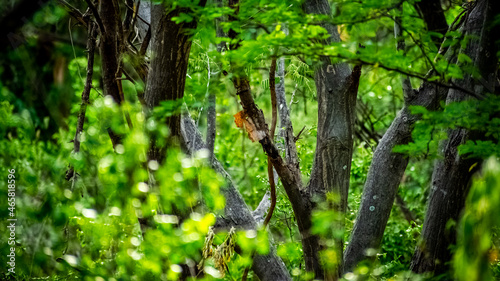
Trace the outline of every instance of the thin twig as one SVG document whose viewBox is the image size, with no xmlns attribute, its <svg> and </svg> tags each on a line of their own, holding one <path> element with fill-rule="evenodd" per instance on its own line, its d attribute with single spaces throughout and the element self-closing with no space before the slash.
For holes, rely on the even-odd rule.
<svg viewBox="0 0 500 281">
<path fill-rule="evenodd" d="M 80 11 L 64 0 L 57 0 L 68 12 L 69 14 L 79 22 L 86 27 L 87 27 L 87 21 L 86 21 L 84 16 Z"/>
<path fill-rule="evenodd" d="M 84 87 L 82 94 L 82 100 L 78 117 L 77 126 L 75 136 L 73 141 L 74 145 L 74 153 L 78 153 L 80 150 L 80 136 L 83 130 L 85 119 L 86 109 L 89 102 L 90 93 L 92 86 L 93 69 L 95 48 L 96 44 L 96 38 L 97 32 L 94 24 L 90 23 L 88 27 L 88 34 L 87 49 L 88 53 L 87 72 L 86 79 Z M 76 181 L 74 168 L 70 166 L 70 167 L 66 174 L 66 180 L 74 179 L 72 186 L 74 186 L 74 182 Z"/>
</svg>

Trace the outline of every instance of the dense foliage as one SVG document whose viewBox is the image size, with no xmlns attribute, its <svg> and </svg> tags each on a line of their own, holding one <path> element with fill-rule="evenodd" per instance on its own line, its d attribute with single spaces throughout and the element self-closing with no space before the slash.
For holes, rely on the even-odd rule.
<svg viewBox="0 0 500 281">
<path fill-rule="evenodd" d="M 273 57 L 284 60 L 284 84 L 295 134 L 303 130 L 296 142 L 303 182 L 310 181 L 316 147 L 318 111 L 314 71 L 320 56 L 329 56 L 332 62 L 363 66 L 358 89 L 354 145 L 345 229 L 334 229 L 332 222 L 339 214 L 330 207 L 336 202 L 336 194 L 327 194 L 325 202 L 318 202 L 312 217 L 312 233 L 327 237 L 343 236 L 347 246 L 360 205 L 364 185 L 376 146 L 404 103 L 400 76 L 409 76 L 415 89 L 425 81 L 435 81 L 439 86 L 454 87 L 452 82 L 477 73 L 468 56 L 461 53 L 454 64 L 439 52 L 435 42 L 445 39 L 440 33 L 425 31 L 426 25 L 413 0 L 330 1 L 333 17 L 305 14 L 302 10 L 303 1 L 244 0 L 240 2 L 239 13 L 210 0 L 204 8 L 197 7 L 198 1 L 168 1 L 170 9 L 192 7 L 173 19 L 177 23 L 197 22 L 192 37 L 184 96 L 180 101 L 164 101 L 151 112 L 141 102 L 146 83 L 132 70 L 136 58 L 126 53 L 120 58 L 128 75 L 121 74 L 124 102 L 119 106 L 103 92 L 102 67 L 97 50 L 89 104 L 86 112 L 80 152 L 74 153 L 74 141 L 87 69 L 87 30 L 67 13 L 66 6 L 56 1 L 44 2 L 31 17 L 9 36 L 0 56 L 0 130 L 1 226 L 5 230 L 0 248 L 1 279 L 102 280 L 178 280 L 192 274 L 203 280 L 239 280 L 255 254 L 267 254 L 273 246 L 294 280 L 312 280 L 312 275 L 305 267 L 300 234 L 291 204 L 281 183 L 277 182 L 277 205 L 268 229 L 212 231 L 217 217 L 224 217 L 226 178 L 212 169 L 208 149 L 189 154 L 181 144 L 165 142 L 170 133 L 164 118 L 183 112 L 190 115 L 201 132 L 207 131 L 208 93 L 215 93 L 217 118 L 214 153 L 251 209 L 256 209 L 269 188 L 267 157 L 258 143 L 250 140 L 247 133 L 234 124 L 234 116 L 241 108 L 229 69 L 237 65 L 244 68 L 250 81 L 255 101 L 271 121 L 269 68 Z M 497 93 L 491 92 L 483 98 L 441 105 L 437 112 L 416 106 L 410 109 L 422 118 L 414 125 L 411 142 L 394 150 L 410 157 L 384 235 L 380 251 L 373 250 L 375 262 L 362 264 L 353 272 L 342 277 L 348 280 L 415 280 L 450 277 L 412 274 L 409 268 L 424 220 L 434 161 L 441 158 L 440 149 L 449 129 L 463 128 L 485 135 L 485 139 L 471 140 L 458 148 L 461 154 L 478 160 L 470 169 L 478 168 L 460 221 L 449 221 L 449 225 L 457 225 L 458 242 L 453 247 L 452 274 L 459 280 L 491 280 L 500 278 L 499 246 L 500 166 L 500 102 Z M 473 5 L 470 1 L 444 1 L 444 15 L 450 25 Z M 337 26 L 342 41 L 326 45 L 318 43 L 328 37 L 328 31 L 316 23 L 328 20 Z M 167 148 L 165 161 L 148 161 L 148 151 L 153 137 Z M 455 29 L 445 34 L 447 47 L 466 46 L 470 40 Z M 322 256 L 326 262 L 337 263 L 334 239 L 324 238 Z M 399 17 L 407 50 L 397 51 L 393 28 Z M 216 20 L 220 17 L 222 31 L 238 30 L 237 39 L 216 37 Z M 9 173 L 15 176 L 15 208 L 8 202 Z M 155 227 L 143 232 L 137 218 L 154 217 Z M 7 243 L 9 219 L 15 217 L 15 244 Z M 216 45 L 225 42 L 241 42 L 238 49 L 218 51 Z M 9 273 L 7 264 L 11 247 L 15 247 L 15 274 Z M 108 134 L 109 130 L 122 136 L 121 144 L 114 146 Z M 11 0 L 0 8 L 6 16 L 18 1 Z M 87 1 L 73 1 L 72 5 L 81 11 L 87 10 Z M 284 141 L 278 136 L 275 141 L 284 156 Z M 64 177 L 71 168 L 77 175 L 68 180 Z M 130 1 L 117 1 L 123 11 L 127 6 Z M 258 281 L 251 272 L 248 278 Z"/>
</svg>

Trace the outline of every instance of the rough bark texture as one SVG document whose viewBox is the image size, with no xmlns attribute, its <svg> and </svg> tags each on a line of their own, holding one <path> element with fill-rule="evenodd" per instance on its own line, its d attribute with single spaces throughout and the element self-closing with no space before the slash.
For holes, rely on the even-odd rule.
<svg viewBox="0 0 500 281">
<path fill-rule="evenodd" d="M 472 175 L 477 169 L 471 168 L 473 164 L 480 162 L 480 160 L 458 154 L 458 146 L 470 139 L 478 139 L 478 133 L 469 131 L 463 128 L 449 130 L 447 139 L 442 146 L 443 159 L 437 161 L 433 171 L 431 191 L 425 220 L 421 236 L 422 240 L 418 245 L 412 260 L 411 268 L 415 273 L 432 272 L 436 275 L 444 273 L 450 268 L 448 264 L 452 255 L 448 246 L 455 244 L 456 240 L 456 228 L 447 224 L 452 220 L 457 222 L 464 205 L 468 192 Z M 463 80 L 455 81 L 458 85 L 482 95 L 488 92 L 486 82 L 490 88 L 494 88 L 495 82 L 494 78 L 497 65 L 496 51 L 493 45 L 498 37 L 498 31 L 492 32 L 491 25 L 494 15 L 499 13 L 499 2 L 492 0 L 479 0 L 468 16 L 465 28 L 465 34 L 473 38 L 462 52 L 471 58 L 473 64 L 478 70 L 484 82 L 473 79 L 470 75 L 466 75 Z M 447 99 L 447 103 L 458 102 L 471 98 L 470 95 L 458 90 L 450 89 Z"/>
<path fill-rule="evenodd" d="M 380 141 L 374 153 L 363 191 L 361 204 L 351 236 L 351 240 L 348 245 L 344 256 L 345 262 L 344 271 L 352 271 L 358 263 L 366 258 L 366 250 L 371 248 L 378 249 L 382 240 L 383 235 L 398 188 L 409 160 L 405 155 L 393 152 L 395 146 L 407 144 L 411 139 L 412 127 L 419 117 L 411 114 L 408 106 L 417 105 L 422 106 L 429 110 L 436 110 L 439 106 L 439 101 L 444 99 L 447 91 L 425 82 L 418 91 L 406 103 Z"/>
<path fill-rule="evenodd" d="M 346 211 L 353 147 L 354 116 L 357 91 L 362 66 L 357 66 L 351 71 L 350 67 L 345 63 L 332 64 L 329 57 L 321 57 L 320 64 L 315 70 L 315 81 L 318 100 L 318 126 L 316 150 L 311 179 L 308 185 L 308 190 L 312 197 L 318 197 L 325 200 L 327 191 L 336 194 L 340 200 L 332 206 L 340 213 L 340 219 L 334 222 L 334 228 L 342 230 L 344 226 L 343 215 Z M 331 15 L 331 8 L 327 0 L 306 0 L 303 5 L 305 13 L 314 14 Z M 310 262 L 306 261 L 306 268 L 311 268 L 315 273 L 317 278 L 325 278 L 322 267 L 318 257 L 318 252 L 321 248 L 312 248 L 304 249 L 304 254 L 313 256 Z M 329 278 L 337 278 L 342 273 L 343 239 L 336 236 L 338 263 L 338 268 L 330 269 Z M 330 37 L 324 44 L 341 41 L 336 25 L 325 23 L 320 25 L 327 30 Z"/>
<path fill-rule="evenodd" d="M 233 226 L 240 229 L 256 229 L 257 225 L 250 210 L 237 190 L 229 174 L 224 169 L 221 163 L 214 157 L 212 161 L 212 166 L 214 170 L 223 176 L 226 180 L 227 186 L 222 190 L 226 198 L 225 213 L 224 217 L 218 217 L 214 228 L 229 228 Z M 259 279 L 265 281 L 292 280 L 283 262 L 275 253 L 275 248 L 271 245 L 269 254 L 265 255 L 257 255 L 254 257 L 252 269 Z M 206 148 L 201 135 L 193 121 L 188 115 L 183 115 L 181 126 L 182 135 L 187 148 L 191 154 L 203 148 Z"/>
<path fill-rule="evenodd" d="M 176 24 L 171 18 L 177 16 L 182 12 L 187 12 L 180 8 L 167 12 L 165 5 L 153 5 L 151 8 L 151 27 L 152 35 L 151 48 L 152 56 L 151 61 L 144 98 L 147 107 L 151 109 L 157 106 L 163 101 L 169 101 L 174 102 L 178 101 L 183 97 L 187 70 L 190 50 L 192 43 L 188 29 L 196 27 L 196 22 Z M 174 114 L 166 118 L 166 123 L 170 131 L 170 140 L 180 137 L 180 114 Z M 161 162 L 165 156 L 165 150 L 156 145 L 157 141 L 153 138 L 151 142 L 151 146 L 148 157 Z"/>
<path fill-rule="evenodd" d="M 426 82 L 415 92 L 411 87 L 411 81 L 403 75 L 401 79 L 405 104 L 380 141 L 374 153 L 363 191 L 361 204 L 351 236 L 351 240 L 348 245 L 344 256 L 345 260 L 344 268 L 345 272 L 354 270 L 358 263 L 367 258 L 366 254 L 368 249 L 379 249 L 398 188 L 409 160 L 405 155 L 392 152 L 395 146 L 407 144 L 411 139 L 411 132 L 414 124 L 420 117 L 410 114 L 409 106 L 422 106 L 429 110 L 439 109 L 439 102 L 446 97 L 447 89 L 437 87 Z M 404 51 L 405 45 L 402 37 L 401 22 L 397 17 L 394 27 L 394 32 L 397 43 L 396 50 Z"/>
<path fill-rule="evenodd" d="M 100 48 L 102 74 L 104 95 L 110 95 L 118 105 L 123 101 L 120 95 L 116 77 L 119 67 L 119 59 L 121 51 L 121 24 L 118 4 L 115 1 L 109 0 L 108 1 L 99 1 L 99 15 L 104 15 L 100 17 L 102 20 L 102 24 L 105 30 L 100 30 L 101 35 L 99 44 Z"/>
</svg>

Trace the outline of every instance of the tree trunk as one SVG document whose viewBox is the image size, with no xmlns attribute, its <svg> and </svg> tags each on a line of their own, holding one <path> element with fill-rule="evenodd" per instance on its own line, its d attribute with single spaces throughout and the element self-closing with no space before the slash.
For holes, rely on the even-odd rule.
<svg viewBox="0 0 500 281">
<path fill-rule="evenodd" d="M 182 99 L 191 43 L 189 36 L 185 31 L 186 28 L 194 28 L 194 25 L 178 25 L 171 21 L 172 17 L 178 15 L 179 11 L 165 15 L 165 8 L 158 5 L 153 7 L 151 16 L 153 40 L 151 46 L 152 58 L 145 95 L 145 101 L 149 109 L 159 105 L 160 101 Z M 226 199 L 225 214 L 223 218 L 219 217 L 215 225 L 216 228 L 228 228 L 232 226 L 244 229 L 256 229 L 257 225 L 251 213 L 243 199 L 235 187 L 229 175 L 215 157 L 212 158 L 212 167 L 227 179 L 227 186 L 223 190 Z M 168 123 L 172 136 L 177 136 L 188 153 L 193 153 L 200 149 L 205 148 L 202 137 L 191 118 L 187 115 L 183 116 L 178 115 L 171 117 Z M 256 255 L 253 264 L 253 270 L 260 280 L 272 281 L 279 280 L 292 280 L 283 262 L 275 253 L 275 249 L 271 246 L 271 252 L 266 255 Z M 157 148 L 151 155 L 152 159 L 162 159 L 157 157 L 164 157 L 164 151 Z"/>
<path fill-rule="evenodd" d="M 409 160 L 407 156 L 392 151 L 396 146 L 407 144 L 411 139 L 411 134 L 414 124 L 420 117 L 412 115 L 409 109 L 410 106 L 422 106 L 429 110 L 439 109 L 439 102 L 445 98 L 447 90 L 443 88 L 439 88 L 425 81 L 417 92 L 412 89 L 410 81 L 407 77 L 402 77 L 402 85 L 404 97 L 404 106 L 380 141 L 374 153 L 363 191 L 361 204 L 345 255 L 344 271 L 353 271 L 359 262 L 367 258 L 367 250 L 372 249 L 378 250 L 380 246 L 398 188 Z M 401 36 L 402 32 L 400 19 L 396 18 L 394 28 L 398 51 L 404 51 L 404 40 Z"/>
<path fill-rule="evenodd" d="M 369 249 L 378 249 L 381 242 L 400 182 L 408 163 L 408 157 L 402 154 L 393 152 L 394 146 L 406 144 L 411 140 L 411 133 L 414 123 L 418 120 L 417 116 L 411 114 L 406 105 L 399 113 L 380 141 L 375 151 L 364 188 L 360 207 L 346 252 L 344 257 L 345 261 L 344 268 L 345 272 L 353 271 L 359 262 L 366 258 L 366 251 Z M 419 91 L 419 95 L 409 105 L 420 105 L 432 110 L 439 106 L 439 91 L 433 86 L 426 83 Z"/>
<path fill-rule="evenodd" d="M 196 27 L 196 22 L 176 24 L 171 18 L 177 16 L 182 12 L 187 12 L 180 8 L 170 11 L 167 15 L 167 10 L 165 6 L 161 4 L 151 6 L 151 29 L 152 33 L 151 50 L 152 56 L 144 98 L 148 108 L 152 109 L 157 106 L 163 101 L 169 101 L 180 105 L 180 100 L 183 97 L 190 50 L 192 42 L 188 30 Z M 180 113 L 174 113 L 173 115 L 166 118 L 166 123 L 170 131 L 169 142 L 179 141 L 181 136 L 180 129 Z M 160 162 L 164 159 L 166 153 L 165 148 L 160 147 L 156 139 L 152 136 L 151 145 L 148 155 L 148 159 Z"/>
<path fill-rule="evenodd" d="M 418 9 L 427 26 L 427 30 L 433 32 L 438 32 L 444 36 L 448 29 L 448 25 L 444 14 L 442 9 L 440 0 L 423 0 L 416 3 Z M 441 45 L 442 39 L 437 36 L 432 38 L 437 48 Z"/>
<path fill-rule="evenodd" d="M 429 198 L 428 207 L 421 237 L 422 240 L 417 247 L 411 263 L 411 270 L 417 273 L 432 272 L 436 275 L 447 272 L 452 255 L 450 245 L 456 244 L 456 226 L 450 222 L 459 220 L 469 190 L 471 177 L 480 165 L 475 165 L 482 160 L 458 154 L 458 146 L 471 139 L 477 139 L 485 136 L 480 136 L 476 133 L 463 128 L 457 128 L 448 131 L 448 139 L 442 144 L 443 160 L 438 160 L 433 172 L 431 191 Z M 466 48 L 461 51 L 472 59 L 472 63 L 479 71 L 481 82 L 467 74 L 463 80 L 455 81 L 459 86 L 474 92 L 479 95 L 484 95 L 489 89 L 494 89 L 495 82 L 494 78 L 497 65 L 496 50 L 493 43 L 498 39 L 498 29 L 494 33 L 491 29 L 493 17 L 499 13 L 499 2 L 492 0 L 481 0 L 476 2 L 474 9 L 467 16 L 467 23 L 464 31 L 466 36 L 479 39 L 471 39 Z M 446 103 L 458 102 L 472 98 L 460 90 L 450 89 Z"/>
<path fill-rule="evenodd" d="M 338 201 L 333 202 L 333 207 L 339 214 L 338 219 L 333 219 L 333 228 L 337 230 L 344 230 L 344 215 L 346 211 L 353 149 L 354 116 L 357 93 L 361 71 L 361 66 L 357 66 L 351 71 L 350 67 L 345 63 L 332 64 L 329 57 L 321 57 L 319 66 L 315 68 L 315 81 L 318 100 L 318 126 L 316 150 L 311 178 L 308 186 L 308 190 L 312 197 L 326 198 L 326 193 L 332 193 L 338 196 Z M 308 247 L 304 246 L 304 255 L 312 258 L 306 260 L 306 268 L 315 272 L 316 278 L 325 278 L 324 270 L 328 270 L 327 279 L 336 279 L 342 274 L 343 260 L 343 234 L 339 237 L 330 237 L 335 239 L 337 253 L 336 268 L 322 269 L 318 255 L 321 248 Z M 303 6 L 305 12 L 311 14 L 319 14 L 331 16 L 331 9 L 327 0 L 306 0 Z M 330 37 L 324 44 L 341 41 L 335 24 L 324 23 L 320 25 L 328 31 Z"/>
<path fill-rule="evenodd" d="M 99 44 L 100 48 L 101 61 L 103 85 L 103 90 L 105 95 L 110 95 L 118 105 L 123 102 L 123 98 L 120 94 L 116 78 L 119 68 L 119 58 L 121 54 L 121 47 L 123 42 L 120 37 L 122 33 L 119 9 L 118 5 L 115 0 L 99 1 L 99 14 L 94 16 L 102 18 L 102 25 L 100 25 L 100 33 L 101 35 Z"/>
</svg>

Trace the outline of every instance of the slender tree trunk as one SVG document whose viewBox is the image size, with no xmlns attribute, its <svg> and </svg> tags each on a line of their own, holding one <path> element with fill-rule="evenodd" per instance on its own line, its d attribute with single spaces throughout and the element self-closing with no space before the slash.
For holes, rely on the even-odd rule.
<svg viewBox="0 0 500 281">
<path fill-rule="evenodd" d="M 433 172 L 431 189 L 426 216 L 421 236 L 422 240 L 417 247 L 411 263 L 411 270 L 417 273 L 432 272 L 436 275 L 447 272 L 452 255 L 450 245 L 456 244 L 456 228 L 450 221 L 458 222 L 469 190 L 471 177 L 480 165 L 474 165 L 481 162 L 481 160 L 458 154 L 458 146 L 471 139 L 477 139 L 485 136 L 480 136 L 476 133 L 463 128 L 458 128 L 448 131 L 448 138 L 442 145 L 443 159 L 437 161 Z M 462 53 L 472 58 L 472 63 L 479 71 L 481 82 L 468 75 L 462 80 L 455 81 L 460 87 L 473 91 L 479 95 L 484 95 L 490 89 L 494 89 L 497 65 L 496 50 L 494 43 L 498 38 L 498 30 L 492 31 L 492 18 L 500 12 L 498 1 L 490 0 L 478 0 L 473 10 L 468 12 L 464 33 L 472 38 Z M 446 103 L 459 102 L 472 98 L 460 90 L 450 89 Z"/>
<path fill-rule="evenodd" d="M 216 133 L 216 93 L 215 89 L 218 87 L 213 87 L 212 89 L 207 85 L 208 98 L 207 117 L 207 131 L 206 142 L 207 148 L 209 152 L 209 158 L 211 162 L 215 154 L 214 153 Z M 208 81 L 217 83 L 220 79 L 222 70 L 221 63 L 217 62 L 219 70 L 216 74 L 212 74 L 210 64 L 210 60 L 207 55 L 208 77 Z M 221 38 L 225 36 L 221 24 L 224 18 L 220 17 L 215 20 L 216 37 Z M 219 54 L 225 47 L 225 42 L 220 42 L 216 47 Z M 222 0 L 217 0 L 215 4 L 219 7 L 223 6 Z"/>
<path fill-rule="evenodd" d="M 296 141 L 294 134 L 294 129 L 290 117 L 290 112 L 287 104 L 285 86 L 285 59 L 282 57 L 277 60 L 277 67 L 276 76 L 280 79 L 276 87 L 276 92 L 277 104 L 279 116 L 280 123 L 279 128 L 279 134 L 281 138 L 283 138 L 285 154 L 285 158 L 288 164 L 299 168 L 299 159 L 295 143 Z M 285 34 L 288 34 L 288 29 L 285 25 L 281 28 Z"/>
<path fill-rule="evenodd" d="M 87 52 L 88 52 L 87 59 L 87 71 L 84 89 L 82 93 L 80 108 L 77 121 L 77 125 L 74 140 L 74 144 L 73 153 L 79 153 L 80 149 L 80 138 L 83 131 L 85 120 L 87 106 L 89 103 L 90 94 L 92 86 L 93 71 L 94 61 L 94 56 L 96 44 L 97 26 L 93 23 L 89 23 L 88 27 Z M 72 187 L 73 187 L 76 180 L 75 174 L 74 167 L 71 166 L 66 173 L 65 180 L 69 180 L 73 178 L 73 182 Z"/>
</svg>

